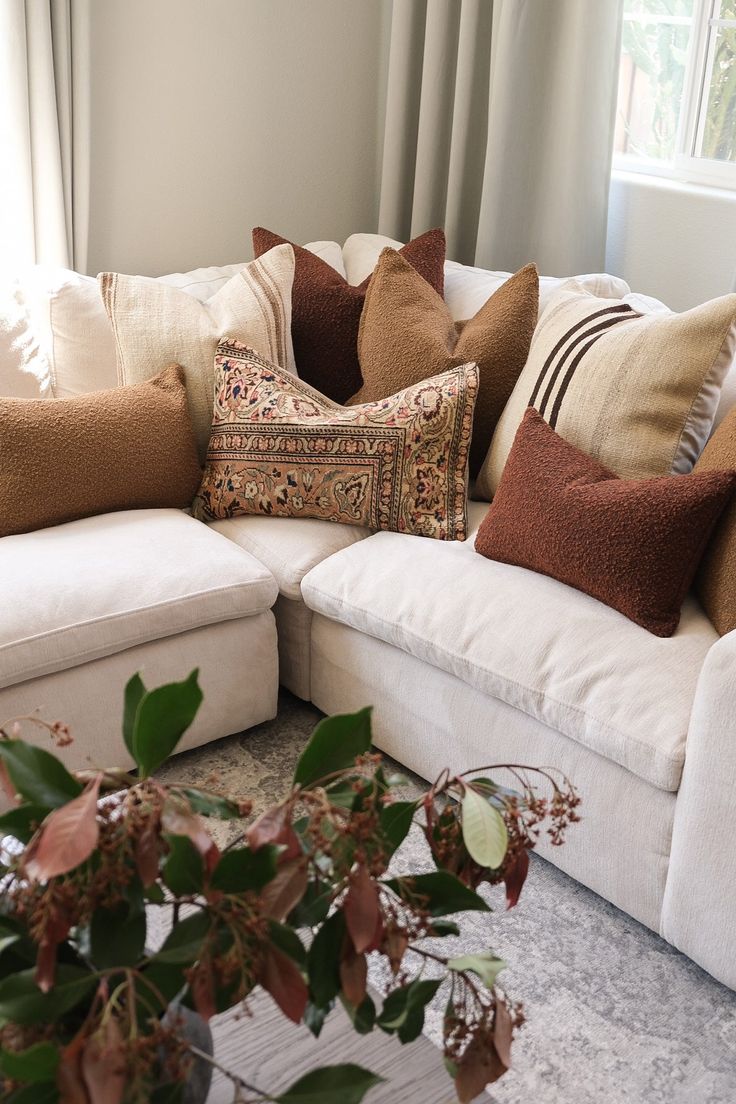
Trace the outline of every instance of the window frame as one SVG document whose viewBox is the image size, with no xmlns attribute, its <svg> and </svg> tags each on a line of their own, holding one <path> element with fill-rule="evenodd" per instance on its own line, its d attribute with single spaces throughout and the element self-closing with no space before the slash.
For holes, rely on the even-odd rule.
<svg viewBox="0 0 736 1104">
<path fill-rule="evenodd" d="M 645 174 L 681 182 L 736 190 L 736 162 L 725 162 L 704 158 L 695 153 L 701 142 L 707 111 L 707 98 L 710 87 L 718 28 L 736 29 L 736 19 L 719 19 L 720 0 L 694 0 L 691 35 L 686 62 L 679 123 L 675 143 L 675 154 L 671 162 L 629 154 L 614 153 L 613 166 L 614 170 Z M 624 21 L 637 22 L 664 22 L 674 25 L 690 24 L 690 18 L 681 16 L 644 16 L 624 14 Z"/>
</svg>

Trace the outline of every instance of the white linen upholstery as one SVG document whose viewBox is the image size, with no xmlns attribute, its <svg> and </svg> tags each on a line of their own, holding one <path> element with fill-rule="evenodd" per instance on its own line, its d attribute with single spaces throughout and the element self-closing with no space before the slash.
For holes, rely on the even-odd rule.
<svg viewBox="0 0 736 1104">
<path fill-rule="evenodd" d="M 310 641 L 313 612 L 299 599 L 293 599 L 280 594 L 273 608 L 278 634 L 279 678 L 281 685 L 303 700 L 310 701 L 311 654 Z"/>
<path fill-rule="evenodd" d="M 352 711 L 373 704 L 373 734 L 377 746 L 431 781 L 446 765 L 454 772 L 503 762 L 557 767 L 572 779 L 582 795 L 582 824 L 570 833 L 564 848 L 554 848 L 543 838 L 538 849 L 544 857 L 654 930 L 658 929 L 676 795 L 654 788 L 621 767 L 502 702 L 388 644 L 315 614 L 312 623 L 312 700 L 327 713 Z"/>
<path fill-rule="evenodd" d="M 699 671 L 717 633 L 693 598 L 686 601 L 679 630 L 671 639 L 659 639 L 594 599 L 548 577 L 483 558 L 473 550 L 474 534 L 488 506 L 470 503 L 471 536 L 465 543 L 422 540 L 395 533 L 379 533 L 346 549 L 315 567 L 302 581 L 303 600 L 313 610 L 383 640 L 513 706 L 619 764 L 660 789 L 677 790 L 681 774 L 688 723 Z"/>
<path fill-rule="evenodd" d="M 123 690 L 129 678 L 138 671 L 149 689 L 185 678 L 196 666 L 205 698 L 193 723 L 181 741 L 178 750 L 195 747 L 271 719 L 276 714 L 278 687 L 275 623 L 270 610 L 251 616 L 222 621 L 158 640 L 149 641 L 81 665 L 36 678 L 0 690 L 0 724 L 12 717 L 27 715 L 40 708 L 42 719 L 51 722 L 59 719 L 70 725 L 73 744 L 58 753 L 70 769 L 94 765 L 127 767 L 133 764 L 121 737 Z M 23 727 L 23 738 L 48 746 L 48 734 L 29 725 Z"/>
<path fill-rule="evenodd" d="M 281 594 L 291 599 L 301 599 L 301 580 L 313 567 L 335 553 L 370 535 L 372 530 L 363 527 L 339 524 L 324 520 L 307 518 L 290 518 L 250 515 L 210 522 L 209 527 L 240 546 L 265 565 L 276 580 Z"/>
<path fill-rule="evenodd" d="M 672 840 L 672 851 L 662 914 L 661 935 L 727 985 L 736 989 L 736 840 L 736 630 L 719 639 L 708 654 L 698 682 L 687 741 L 685 765 L 677 802 Z"/>
<path fill-rule="evenodd" d="M 178 510 L 158 509 L 107 514 L 0 540 L 0 687 L 85 663 L 147 641 L 222 621 L 254 615 L 270 609 L 277 596 L 277 584 L 268 570 L 244 551 Z"/>
</svg>

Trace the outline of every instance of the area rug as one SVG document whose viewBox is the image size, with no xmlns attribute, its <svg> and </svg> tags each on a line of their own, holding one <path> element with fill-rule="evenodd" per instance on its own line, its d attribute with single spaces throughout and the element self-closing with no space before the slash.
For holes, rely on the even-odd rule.
<svg viewBox="0 0 736 1104">
<path fill-rule="evenodd" d="M 490 891 L 487 899 L 497 912 L 464 915 L 460 939 L 443 941 L 443 949 L 459 952 L 490 948 L 510 963 L 500 979 L 511 996 L 524 1000 L 527 1022 L 514 1047 L 515 1066 L 488 1096 L 496 1104 L 732 1104 L 736 1101 L 736 993 L 729 991 L 657 936 L 543 860 L 533 858 L 528 881 L 518 907 L 506 913 L 500 892 Z M 261 809 L 284 793 L 299 753 L 321 713 L 284 692 L 277 720 L 174 758 L 163 770 L 162 778 L 202 782 L 214 775 L 224 790 L 253 797 Z M 409 836 L 395 860 L 401 869 L 428 867 L 428 854 L 420 831 Z M 441 993 L 428 1015 L 426 1033 L 437 1044 L 444 1002 Z M 413 777 L 409 787 L 420 793 L 424 783 Z M 371 980 L 380 987 L 381 973 L 374 968 Z"/>
</svg>

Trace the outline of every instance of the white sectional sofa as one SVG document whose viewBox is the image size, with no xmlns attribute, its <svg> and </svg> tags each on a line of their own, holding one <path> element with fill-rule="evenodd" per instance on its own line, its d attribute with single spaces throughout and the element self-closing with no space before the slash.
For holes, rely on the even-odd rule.
<svg viewBox="0 0 736 1104">
<path fill-rule="evenodd" d="M 150 510 L 106 515 L 0 541 L 0 719 L 42 707 L 47 718 L 67 720 L 75 734 L 70 760 L 127 763 L 120 732 L 122 688 L 136 669 L 151 686 L 200 668 L 205 702 L 184 746 L 192 746 L 247 728 L 275 715 L 279 682 L 328 713 L 373 705 L 376 744 L 429 780 L 445 766 L 460 770 L 492 764 L 521 763 L 557 768 L 571 777 L 583 796 L 583 824 L 560 850 L 541 844 L 542 853 L 575 878 L 661 934 L 725 984 L 736 987 L 736 633 L 720 638 L 693 597 L 686 601 L 680 627 L 671 640 L 655 637 L 593 599 L 547 577 L 484 559 L 473 550 L 474 535 L 488 504 L 470 503 L 471 535 L 466 543 L 447 543 L 305 519 L 239 518 L 204 526 L 176 510 Z M 44 328 L 65 278 L 86 299 L 86 332 L 104 341 L 104 321 L 96 315 L 93 285 L 87 278 L 55 275 L 47 309 L 37 283 L 31 310 L 16 285 L 0 331 L 0 391 L 19 394 L 61 392 Z M 446 297 L 455 318 L 470 316 L 504 276 L 448 263 Z M 342 249 L 333 242 L 312 245 L 357 284 L 370 269 L 386 239 L 355 234 Z M 206 299 L 233 270 L 232 266 L 166 278 Z M 114 367 L 98 356 L 88 388 L 111 385 Z M 589 285 L 619 295 L 629 290 L 613 277 L 588 277 Z M 719 419 L 736 398 L 736 374 L 732 371 L 722 399 Z M 542 299 L 555 282 L 542 282 Z"/>
</svg>

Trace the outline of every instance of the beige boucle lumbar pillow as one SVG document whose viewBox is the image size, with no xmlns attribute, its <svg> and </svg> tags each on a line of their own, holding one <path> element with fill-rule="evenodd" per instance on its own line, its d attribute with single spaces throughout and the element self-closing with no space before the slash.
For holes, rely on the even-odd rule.
<svg viewBox="0 0 736 1104">
<path fill-rule="evenodd" d="M 210 299 L 202 303 L 185 292 L 154 279 L 106 272 L 98 277 L 103 300 L 111 322 L 116 345 L 119 384 L 135 384 L 154 376 L 172 361 L 183 366 L 191 415 L 202 460 L 206 454 L 212 418 L 214 386 L 214 358 L 218 343 L 226 336 L 244 342 L 292 374 L 296 374 L 291 334 L 291 295 L 294 273 L 294 252 L 290 244 L 276 246 L 238 272 Z"/>
<path fill-rule="evenodd" d="M 681 314 L 653 312 L 642 299 L 632 296 L 621 299 L 598 298 L 570 280 L 552 300 L 539 321 L 527 361 L 496 428 L 475 488 L 476 497 L 490 500 L 497 489 L 513 440 L 528 406 L 533 406 L 560 436 L 600 462 L 624 479 L 689 473 L 707 441 L 716 412 L 721 387 L 736 350 L 736 295 L 726 295 Z"/>
</svg>

